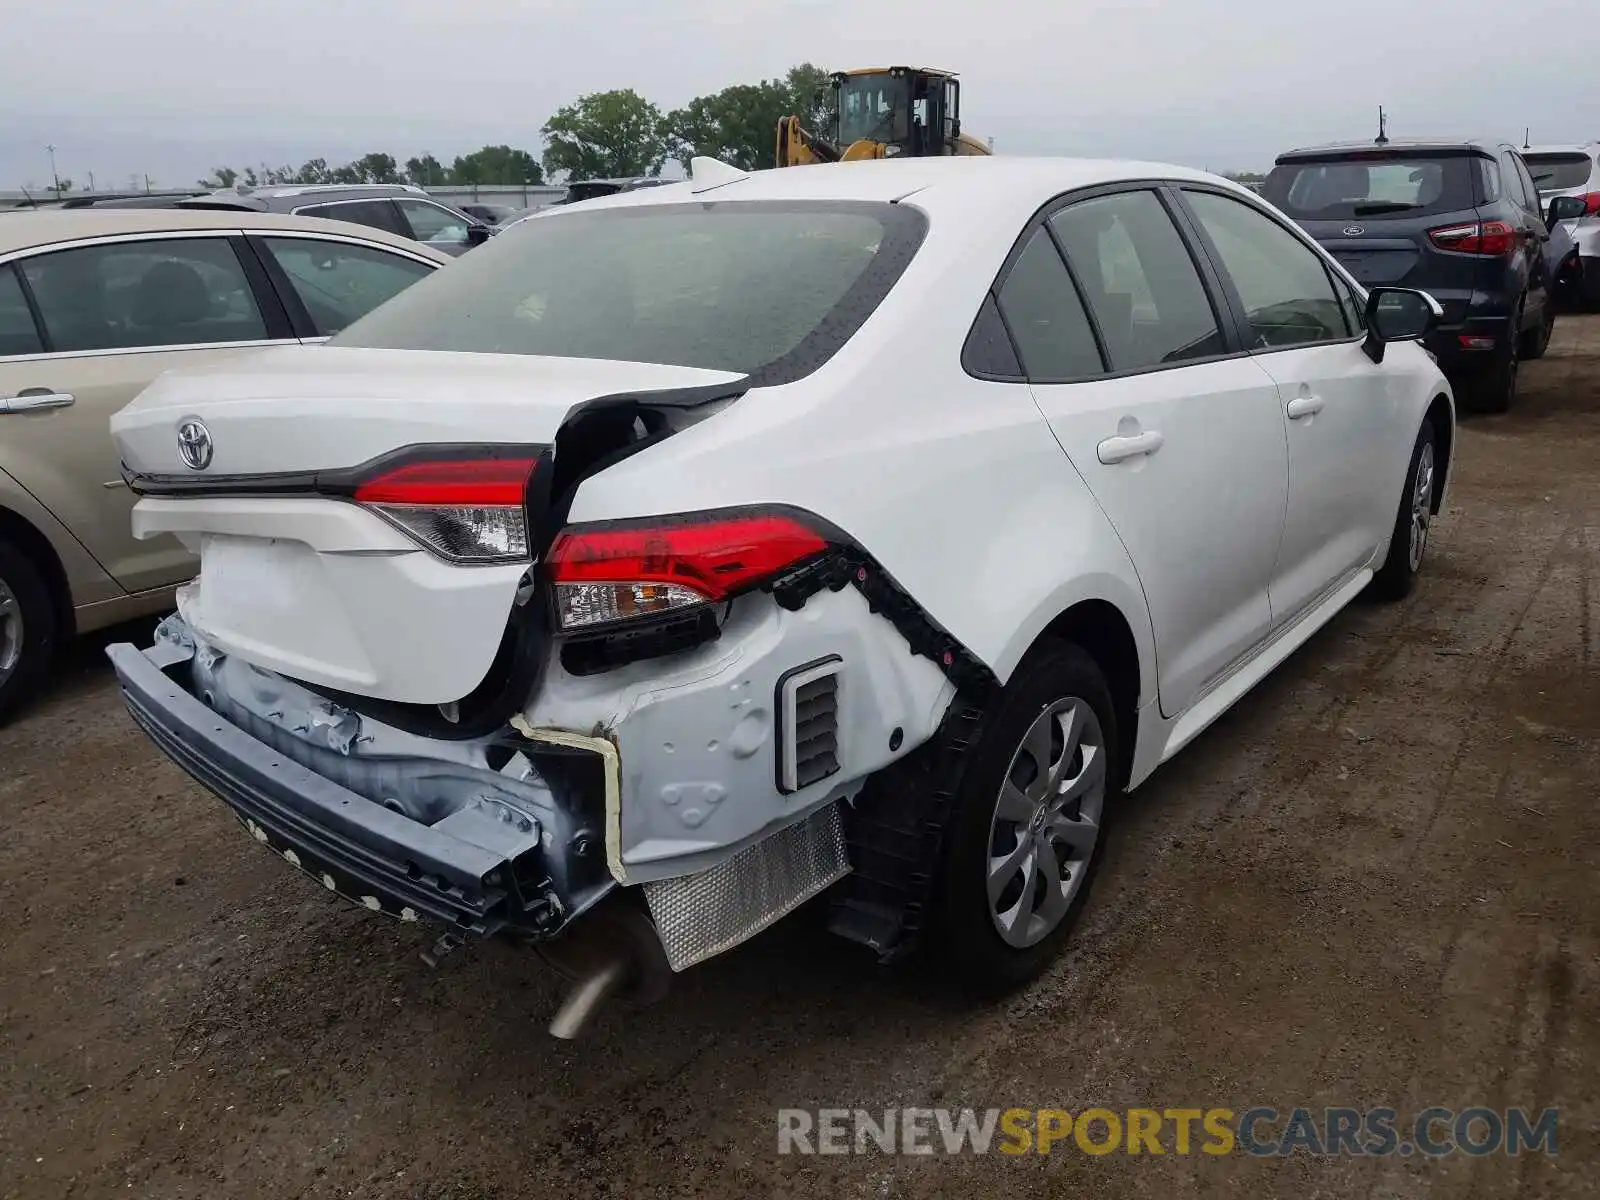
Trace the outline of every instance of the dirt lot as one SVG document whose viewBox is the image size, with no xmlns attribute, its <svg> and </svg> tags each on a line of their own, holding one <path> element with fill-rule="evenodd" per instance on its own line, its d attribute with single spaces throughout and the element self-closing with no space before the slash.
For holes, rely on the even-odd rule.
<svg viewBox="0 0 1600 1200">
<path fill-rule="evenodd" d="M 1000 1010 L 963 1009 L 804 925 L 782 927 L 686 977 L 668 1000 L 642 1014 L 614 1008 L 586 1042 L 555 1043 L 543 1032 L 558 992 L 535 960 L 495 946 L 457 954 L 432 971 L 418 959 L 425 934 L 344 906 L 251 843 L 217 803 L 158 756 L 125 716 L 95 646 L 80 651 L 52 695 L 0 738 L 0 1197 L 348 1196 L 464 1200 L 544 1195 L 1176 1196 L 1600 1196 L 1600 627 L 1600 318 L 1562 320 L 1549 359 L 1529 366 L 1519 409 L 1463 426 L 1456 486 L 1419 593 L 1397 608 L 1355 605 L 1129 801 L 1075 949 L 1041 983 Z M 778 1157 L 778 1107 L 935 1105 L 1105 1107 L 1174 1106 L 1561 1106 L 1559 1156 L 1271 1160 L 1238 1156 Z"/>
</svg>

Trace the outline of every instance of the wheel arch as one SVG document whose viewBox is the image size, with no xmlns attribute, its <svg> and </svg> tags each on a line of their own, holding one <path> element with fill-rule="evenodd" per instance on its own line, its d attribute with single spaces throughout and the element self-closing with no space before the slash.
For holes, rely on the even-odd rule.
<svg viewBox="0 0 1600 1200">
<path fill-rule="evenodd" d="M 0 539 L 13 543 L 39 568 L 49 590 L 61 640 L 70 639 L 76 627 L 70 586 L 65 568 L 49 539 L 22 515 L 7 507 L 0 506 Z"/>
</svg>

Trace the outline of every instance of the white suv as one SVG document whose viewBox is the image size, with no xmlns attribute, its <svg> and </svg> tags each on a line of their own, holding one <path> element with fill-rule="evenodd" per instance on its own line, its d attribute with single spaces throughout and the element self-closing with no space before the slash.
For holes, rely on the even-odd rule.
<svg viewBox="0 0 1600 1200">
<path fill-rule="evenodd" d="M 1573 240 L 1576 272 L 1560 280 L 1572 301 L 1589 306 L 1600 306 L 1600 142 L 1579 146 L 1544 146 L 1522 150 L 1522 154 L 1542 201 L 1548 207 L 1557 200 L 1561 206 L 1555 214 Z"/>
<path fill-rule="evenodd" d="M 733 946 L 826 889 L 834 929 L 889 956 L 929 941 L 977 986 L 1010 987 L 1042 970 L 1083 902 L 1118 791 L 1136 786 L 1364 589 L 1408 590 L 1443 498 L 1455 433 L 1452 391 L 1416 340 L 1439 316 L 1422 292 L 1361 288 L 1294 226 L 1244 188 L 1180 167 L 1072 160 L 972 158 L 833 165 L 751 174 L 699 160 L 691 181 L 539 213 L 319 346 L 161 380 L 114 419 L 143 537 L 175 532 L 201 552 L 203 569 L 150 649 L 110 648 L 132 714 L 167 752 L 223 798 L 256 837 L 327 886 L 377 911 L 443 925 L 446 940 L 502 932 L 530 939 L 581 982 L 553 1029 L 569 1034 L 608 989 L 653 993 L 674 972 Z"/>
</svg>

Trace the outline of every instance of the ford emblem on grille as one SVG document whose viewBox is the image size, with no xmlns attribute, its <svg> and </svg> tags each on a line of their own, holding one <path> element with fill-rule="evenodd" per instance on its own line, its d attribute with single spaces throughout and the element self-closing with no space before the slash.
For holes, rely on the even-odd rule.
<svg viewBox="0 0 1600 1200">
<path fill-rule="evenodd" d="M 1342 232 L 1345 236 L 1352 237 L 1356 237 L 1360 236 L 1365 232 L 1364 227 L 1357 225 L 1353 225 L 1343 229 Z"/>
<path fill-rule="evenodd" d="M 184 463 L 191 469 L 197 471 L 205 470 L 211 463 L 213 455 L 213 443 L 211 435 L 206 426 L 198 419 L 184 420 L 179 426 L 177 437 L 179 453 Z"/>
</svg>

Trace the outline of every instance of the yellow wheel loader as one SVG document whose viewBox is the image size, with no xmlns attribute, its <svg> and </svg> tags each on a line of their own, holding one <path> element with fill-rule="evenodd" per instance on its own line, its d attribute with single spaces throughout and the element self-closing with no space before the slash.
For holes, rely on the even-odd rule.
<svg viewBox="0 0 1600 1200">
<path fill-rule="evenodd" d="M 834 100 L 831 127 L 822 134 L 805 129 L 798 115 L 783 117 L 778 124 L 775 161 L 778 167 L 827 162 L 885 158 L 991 154 L 987 144 L 960 131 L 960 85 L 953 73 L 935 69 L 898 66 L 837 72 L 830 77 Z"/>
</svg>

